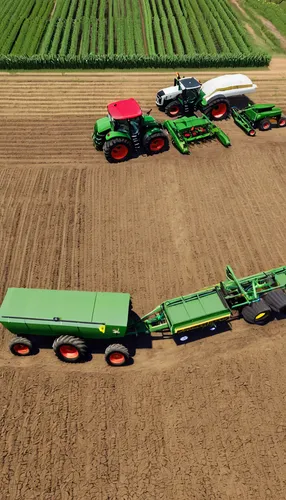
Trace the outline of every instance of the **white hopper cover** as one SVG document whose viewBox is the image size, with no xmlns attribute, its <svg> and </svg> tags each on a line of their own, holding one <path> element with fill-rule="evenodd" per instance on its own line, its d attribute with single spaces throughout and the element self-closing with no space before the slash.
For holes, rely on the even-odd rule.
<svg viewBox="0 0 286 500">
<path fill-rule="evenodd" d="M 252 81 L 245 75 L 241 74 L 232 74 L 228 75 L 225 75 L 217 77 L 207 81 L 202 86 L 202 90 L 205 94 L 207 98 L 216 92 L 231 91 L 240 88 L 240 86 L 243 91 L 243 88 L 256 88 Z"/>
</svg>

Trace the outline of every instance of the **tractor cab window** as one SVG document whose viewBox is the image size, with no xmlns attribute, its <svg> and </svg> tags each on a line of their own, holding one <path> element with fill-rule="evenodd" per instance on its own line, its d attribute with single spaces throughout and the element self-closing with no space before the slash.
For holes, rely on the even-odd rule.
<svg viewBox="0 0 286 500">
<path fill-rule="evenodd" d="M 185 92 L 186 98 L 189 103 L 191 103 L 195 101 L 198 97 L 199 91 L 198 93 L 198 89 L 186 89 Z"/>
<path fill-rule="evenodd" d="M 138 134 L 140 131 L 140 117 L 138 118 L 130 119 L 129 124 L 130 122 L 130 126 L 131 134 Z"/>
<path fill-rule="evenodd" d="M 129 127 L 128 120 L 118 120 L 120 121 L 115 121 L 115 131 L 118 131 L 129 134 Z"/>
</svg>

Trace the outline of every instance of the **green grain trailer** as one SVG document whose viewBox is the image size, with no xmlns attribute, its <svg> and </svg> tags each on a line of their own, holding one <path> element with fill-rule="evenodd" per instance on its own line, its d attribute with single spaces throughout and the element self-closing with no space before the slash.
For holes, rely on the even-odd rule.
<svg viewBox="0 0 286 500">
<path fill-rule="evenodd" d="M 247 107 L 241 110 L 235 107 L 232 108 L 231 111 L 234 121 L 247 135 L 252 136 L 256 135 L 255 129 L 259 128 L 259 130 L 264 131 L 271 130 L 273 123 L 278 127 L 286 127 L 286 118 L 282 114 L 282 109 L 277 107 L 273 104 L 257 104 L 253 105 L 249 104 Z"/>
<path fill-rule="evenodd" d="M 231 143 L 229 138 L 222 130 L 209 120 L 203 113 L 201 117 L 196 116 L 179 118 L 175 120 L 168 120 L 164 121 L 163 126 L 169 133 L 173 143 L 182 154 L 190 154 L 189 147 L 193 142 L 199 142 L 211 139 L 218 139 L 225 147 L 229 147 Z"/>
<path fill-rule="evenodd" d="M 62 361 L 75 362 L 84 358 L 87 352 L 86 340 L 105 340 L 108 345 L 105 353 L 106 361 L 111 364 L 118 365 L 126 363 L 129 357 L 128 348 L 120 342 L 136 332 L 131 323 L 131 306 L 130 295 L 126 293 L 111 293 L 15 288 L 9 288 L 0 309 L 0 322 L 11 332 L 17 335 L 10 345 L 10 350 L 17 355 L 29 355 L 33 350 L 33 344 L 37 336 L 44 336 L 54 338 L 53 348 L 56 354 Z"/>
<path fill-rule="evenodd" d="M 191 294 L 165 301 L 146 315 L 140 318 L 133 313 L 129 293 L 111 293 L 9 288 L 0 309 L 0 321 L 8 330 L 16 335 L 10 344 L 10 349 L 13 354 L 23 356 L 31 354 L 37 337 L 50 337 L 54 340 L 53 348 L 59 359 L 68 362 L 77 362 L 85 358 L 90 340 L 106 342 L 105 359 L 110 365 L 119 366 L 127 363 L 131 356 L 128 341 L 142 335 L 159 332 L 163 335 L 167 333 L 179 337 L 181 341 L 187 340 L 193 330 L 200 328 L 213 330 L 221 323 L 227 323 L 239 317 L 252 324 L 262 325 L 270 320 L 272 313 L 286 314 L 286 266 L 280 267 L 243 278 L 237 278 L 231 267 L 226 266 L 226 280 Z"/>
</svg>

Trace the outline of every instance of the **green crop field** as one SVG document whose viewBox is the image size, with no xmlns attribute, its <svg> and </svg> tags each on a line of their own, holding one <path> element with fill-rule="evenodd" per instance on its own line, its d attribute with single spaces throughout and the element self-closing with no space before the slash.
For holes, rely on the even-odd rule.
<svg viewBox="0 0 286 500">
<path fill-rule="evenodd" d="M 272 22 L 276 28 L 280 31 L 280 33 L 286 36 L 286 1 L 284 0 L 269 1 L 261 0 L 244 0 L 245 7 L 250 8 L 254 10 L 266 19 Z"/>
<path fill-rule="evenodd" d="M 252 40 L 240 21 L 228 0 L 147 0 L 18 0 L 15 7 L 15 0 L 2 0 L 0 7 L 0 67 L 6 66 L 43 67 L 47 66 L 72 67 L 120 67 L 141 66 L 170 67 L 184 61 L 195 66 L 210 65 L 233 66 L 264 65 L 268 63 L 270 58 L 267 54 L 258 52 Z"/>
</svg>

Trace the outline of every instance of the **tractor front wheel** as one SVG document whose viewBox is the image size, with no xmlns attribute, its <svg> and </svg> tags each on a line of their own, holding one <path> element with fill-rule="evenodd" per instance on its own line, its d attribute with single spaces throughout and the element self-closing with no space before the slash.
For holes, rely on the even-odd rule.
<svg viewBox="0 0 286 500">
<path fill-rule="evenodd" d="M 85 343 L 82 339 L 66 335 L 65 336 L 61 336 L 56 339 L 53 344 L 53 349 L 57 357 L 62 361 L 71 363 L 75 363 L 81 361 L 85 358 L 87 352 L 87 348 Z"/>
<path fill-rule="evenodd" d="M 151 155 L 160 153 L 168 150 L 169 148 L 169 141 L 168 137 L 165 132 L 161 131 L 163 132 L 155 132 L 151 134 L 146 133 L 143 139 L 143 146 L 147 154 Z"/>
<path fill-rule="evenodd" d="M 244 306 L 241 313 L 244 320 L 249 323 L 254 324 L 262 325 L 268 322 L 270 318 L 271 314 L 271 309 L 265 301 L 262 298 L 260 301 L 251 303 L 251 304 Z"/>
<path fill-rule="evenodd" d="M 286 119 L 285 117 L 281 117 L 278 121 L 277 124 L 280 128 L 281 126 L 281 128 L 286 126 Z"/>
<path fill-rule="evenodd" d="M 31 354 L 33 349 L 32 342 L 28 339 L 24 337 L 15 337 L 10 343 L 9 348 L 12 354 L 19 356 L 27 356 Z"/>
<path fill-rule="evenodd" d="M 121 366 L 127 363 L 130 358 L 130 354 L 128 348 L 125 346 L 121 344 L 111 344 L 106 348 L 105 353 L 105 359 L 107 363 L 111 366 Z"/>
<path fill-rule="evenodd" d="M 227 98 L 223 97 L 217 97 L 219 98 L 215 98 L 209 102 L 208 103 L 206 107 L 202 110 L 203 112 L 210 120 L 219 121 L 226 119 L 230 116 L 231 112 L 231 107 L 229 102 Z"/>
<path fill-rule="evenodd" d="M 105 142 L 103 148 L 107 161 L 111 163 L 116 163 L 125 161 L 131 157 L 133 149 L 132 143 L 129 139 L 122 137 L 117 137 Z"/>
<path fill-rule="evenodd" d="M 272 128 L 272 124 L 271 124 L 270 120 L 266 119 L 264 119 L 260 121 L 259 125 L 259 129 L 262 131 L 267 131 L 271 129 Z"/>
<path fill-rule="evenodd" d="M 174 118 L 179 116 L 183 114 L 183 109 L 181 104 L 179 101 L 175 100 L 168 104 L 165 109 L 165 113 L 170 117 Z"/>
</svg>

